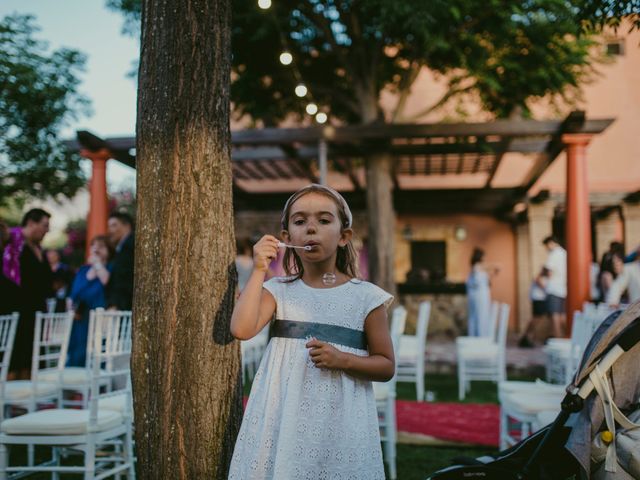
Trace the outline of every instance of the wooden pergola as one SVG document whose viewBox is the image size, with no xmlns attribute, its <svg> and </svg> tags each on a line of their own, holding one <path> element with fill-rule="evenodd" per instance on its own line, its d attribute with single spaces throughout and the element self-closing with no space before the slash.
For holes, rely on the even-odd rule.
<svg viewBox="0 0 640 480">
<path fill-rule="evenodd" d="M 588 297 L 589 260 L 591 248 L 589 207 L 586 177 L 586 147 L 593 136 L 601 133 L 612 123 L 613 119 L 587 119 L 584 112 L 574 111 L 563 120 L 499 120 L 481 123 L 379 124 L 359 126 L 252 129 L 232 132 L 232 161 L 234 180 L 234 205 L 237 210 L 279 210 L 292 192 L 308 182 L 324 183 L 331 176 L 331 184 L 340 190 L 354 209 L 368 208 L 369 213 L 377 211 L 376 205 L 366 205 L 364 160 L 373 153 L 386 153 L 392 160 L 393 208 L 400 213 L 482 213 L 501 217 L 511 213 L 515 204 L 526 198 L 526 194 L 563 150 L 567 149 L 567 236 L 569 291 L 567 309 L 570 313 Z M 78 131 L 77 140 L 68 142 L 68 146 L 93 162 L 93 174 L 91 184 L 91 206 L 88 224 L 88 237 L 106 232 L 107 209 L 105 164 L 110 157 L 135 168 L 135 137 L 123 137 L 102 139 L 86 131 Z M 495 185 L 496 175 L 506 161 L 517 162 L 524 157 L 530 159 L 521 166 L 521 179 L 513 185 Z M 442 188 L 439 183 L 451 183 L 451 179 L 467 179 L 467 184 Z"/>
</svg>

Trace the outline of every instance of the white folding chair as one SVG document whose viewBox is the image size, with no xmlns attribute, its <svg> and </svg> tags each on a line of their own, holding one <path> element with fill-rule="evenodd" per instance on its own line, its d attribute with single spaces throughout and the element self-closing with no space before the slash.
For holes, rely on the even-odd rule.
<svg viewBox="0 0 640 480">
<path fill-rule="evenodd" d="M 0 422 L 4 419 L 5 414 L 4 410 L 5 402 L 4 404 L 8 372 L 9 371 L 11 355 L 14 343 L 17 326 L 19 319 L 19 314 L 15 312 L 9 315 L 1 315 L 0 318 L 0 379 Z"/>
<path fill-rule="evenodd" d="M 473 345 L 456 344 L 459 394 L 459 399 L 463 400 L 470 389 L 470 381 L 489 381 L 498 382 L 506 380 L 506 341 L 510 308 L 509 304 L 501 304 L 499 308 L 499 318 L 497 338 L 494 342 L 471 344 Z"/>
<path fill-rule="evenodd" d="M 88 406 L 91 377 L 91 369 L 87 359 L 87 363 L 84 367 L 80 366 L 68 367 L 70 366 L 63 366 L 60 379 L 62 392 L 61 399 L 61 407 L 76 407 L 86 409 Z M 95 310 L 91 310 L 89 317 L 88 336 L 86 350 L 86 359 L 91 358 L 93 347 L 93 337 L 95 317 Z M 46 372 L 41 375 L 41 379 L 48 382 L 52 380 L 52 372 Z M 110 386 L 109 378 L 104 378 L 101 387 L 109 390 Z M 117 311 L 115 315 L 130 314 L 130 311 Z M 78 394 L 81 399 L 74 399 L 73 394 Z M 70 397 L 65 399 L 65 394 Z"/>
<path fill-rule="evenodd" d="M 71 312 L 55 313 L 36 312 L 32 357 L 31 380 L 15 380 L 6 382 L 3 398 L 6 407 L 11 406 L 20 408 L 30 412 L 36 410 L 39 404 L 51 404 L 60 405 L 61 395 L 61 373 L 65 363 L 68 341 L 73 320 Z"/>
<path fill-rule="evenodd" d="M 565 385 L 569 383 L 578 366 L 583 351 L 592 333 L 592 324 L 588 317 L 579 311 L 575 311 L 573 317 L 572 330 L 570 338 L 552 338 L 548 339 L 543 349 L 546 359 L 545 363 L 546 369 L 546 380 L 549 382 Z"/>
<path fill-rule="evenodd" d="M 425 358 L 427 336 L 431 307 L 431 301 L 420 302 L 415 335 L 401 335 L 398 348 L 397 369 L 397 382 L 412 382 L 416 384 L 416 397 L 418 401 L 423 401 L 425 393 L 424 380 Z"/>
<path fill-rule="evenodd" d="M 91 367 L 91 397 L 88 409 L 55 409 L 38 411 L 3 421 L 0 425 L 0 479 L 7 478 L 7 474 L 28 474 L 36 472 L 50 472 L 55 479 L 62 473 L 83 474 L 85 480 L 119 475 L 125 472 L 130 479 L 134 479 L 131 415 L 131 388 L 129 363 L 120 361 L 130 358 L 131 348 L 131 315 L 98 310 L 95 317 L 92 356 L 89 360 Z M 36 465 L 9 466 L 8 445 L 46 446 L 52 449 L 52 459 Z M 61 448 L 79 451 L 84 457 L 84 464 L 80 466 L 61 466 L 59 461 Z M 104 380 L 110 381 L 120 377 L 126 378 L 123 389 L 101 394 L 101 385 Z M 100 408 L 100 403 L 122 395 L 124 399 L 122 412 Z M 124 368 L 108 370 L 108 364 L 115 365 L 123 364 Z M 106 455 L 95 455 L 98 448 Z"/>
<path fill-rule="evenodd" d="M 500 406 L 500 450 L 506 449 L 514 445 L 550 422 L 546 421 L 556 416 L 560 411 L 560 404 L 566 392 L 563 386 L 544 382 L 537 380 L 533 382 L 513 381 L 503 381 L 498 384 L 498 395 Z"/>
<path fill-rule="evenodd" d="M 393 480 L 397 479 L 396 456 L 397 428 L 395 406 L 397 372 L 392 379 L 387 382 L 372 382 L 377 408 L 381 440 L 383 444 L 383 454 L 389 473 L 389 478 Z M 405 327 L 407 311 L 404 307 L 398 306 L 393 310 L 390 333 L 394 350 L 394 354 L 397 358 L 400 337 Z"/>
</svg>

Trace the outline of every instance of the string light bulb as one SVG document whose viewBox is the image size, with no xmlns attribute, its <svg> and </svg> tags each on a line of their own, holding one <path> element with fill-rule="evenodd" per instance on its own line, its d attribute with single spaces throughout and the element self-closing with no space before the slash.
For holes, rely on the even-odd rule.
<svg viewBox="0 0 640 480">
<path fill-rule="evenodd" d="M 318 112 L 318 108 L 316 104 L 314 103 L 309 103 L 306 107 L 306 112 L 310 115 L 314 115 Z"/>
<path fill-rule="evenodd" d="M 261 9 L 265 10 L 270 8 L 272 3 L 271 0 L 258 0 L 258 5 Z"/>
<path fill-rule="evenodd" d="M 318 112 L 315 118 L 317 123 L 322 124 L 324 124 L 327 120 L 328 119 L 327 114 L 323 112 Z"/>
<path fill-rule="evenodd" d="M 292 63 L 293 59 L 293 57 L 290 52 L 286 51 L 280 54 L 279 58 L 280 62 L 284 65 L 288 65 Z"/>
<path fill-rule="evenodd" d="M 304 84 L 300 83 L 295 88 L 295 92 L 296 96 L 300 97 L 304 97 L 308 93 L 308 89 L 307 88 Z"/>
</svg>

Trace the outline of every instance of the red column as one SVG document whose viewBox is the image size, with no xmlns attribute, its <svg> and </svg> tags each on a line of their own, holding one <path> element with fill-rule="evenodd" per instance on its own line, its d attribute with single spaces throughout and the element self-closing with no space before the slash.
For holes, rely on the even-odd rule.
<svg viewBox="0 0 640 480">
<path fill-rule="evenodd" d="M 98 235 L 102 235 L 107 232 L 108 208 L 108 204 L 106 178 L 106 168 L 107 160 L 112 157 L 108 149 L 102 149 L 94 152 L 87 150 L 83 150 L 80 152 L 82 156 L 92 161 L 92 176 L 89 183 L 90 187 L 90 207 L 87 222 L 87 242 L 86 255 L 88 258 L 89 252 L 89 243 L 94 236 Z"/>
<path fill-rule="evenodd" d="M 566 146 L 567 169 L 566 174 L 566 232 L 567 254 L 567 277 L 568 283 L 566 308 L 567 318 L 567 336 L 571 333 L 573 311 L 582 309 L 583 302 L 590 300 L 590 266 L 592 259 L 590 216 L 587 176 L 587 167 L 586 148 L 591 138 L 589 134 L 566 134 L 562 136 L 562 141 Z"/>
</svg>

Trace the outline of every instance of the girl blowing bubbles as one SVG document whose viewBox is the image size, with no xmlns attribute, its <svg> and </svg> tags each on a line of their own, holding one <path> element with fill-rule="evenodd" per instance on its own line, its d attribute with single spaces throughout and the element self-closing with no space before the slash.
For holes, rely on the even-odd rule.
<svg viewBox="0 0 640 480">
<path fill-rule="evenodd" d="M 231 322 L 231 331 L 237 339 L 250 339 L 271 321 L 271 338 L 254 381 L 231 463 L 229 479 L 275 479 L 279 480 L 330 479 L 384 479 L 376 406 L 371 381 L 387 381 L 393 376 L 395 368 L 392 344 L 388 331 L 386 307 L 392 300 L 392 296 L 375 285 L 357 279 L 356 255 L 352 243 L 352 215 L 343 197 L 333 189 L 314 184 L 301 189 L 289 198 L 283 211 L 281 236 L 287 246 L 271 235 L 265 235 L 254 247 L 254 269 L 235 307 Z M 287 276 L 264 281 L 269 264 L 277 254 L 279 248 L 287 248 L 283 261 Z"/>
</svg>

